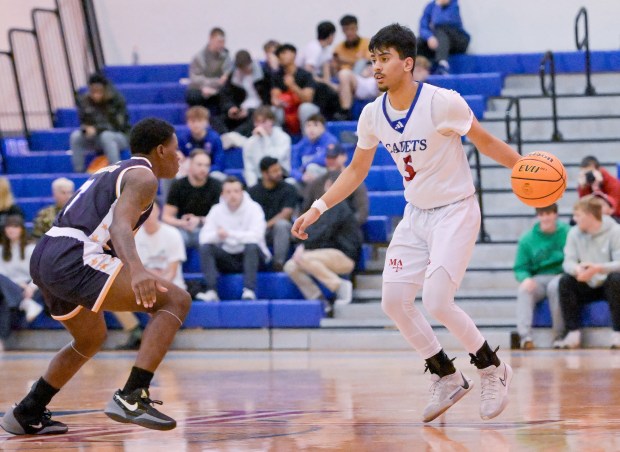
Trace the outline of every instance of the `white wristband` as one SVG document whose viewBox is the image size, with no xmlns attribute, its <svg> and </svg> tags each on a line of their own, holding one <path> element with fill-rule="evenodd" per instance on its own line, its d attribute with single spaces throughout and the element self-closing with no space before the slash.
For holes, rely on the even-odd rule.
<svg viewBox="0 0 620 452">
<path fill-rule="evenodd" d="M 312 203 L 311 208 L 316 208 L 319 212 L 322 215 L 328 208 L 326 204 L 323 200 L 319 198 Z"/>
</svg>

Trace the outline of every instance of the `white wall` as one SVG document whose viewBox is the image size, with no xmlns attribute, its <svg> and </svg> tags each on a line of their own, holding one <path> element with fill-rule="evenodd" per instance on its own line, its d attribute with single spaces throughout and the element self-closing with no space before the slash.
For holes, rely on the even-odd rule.
<svg viewBox="0 0 620 452">
<path fill-rule="evenodd" d="M 0 0 L 0 50 L 5 51 L 9 50 L 8 35 L 9 28 L 23 28 L 32 29 L 32 23 L 30 13 L 33 8 L 54 8 L 55 4 L 54 0 Z"/>
<path fill-rule="evenodd" d="M 381 27 L 395 21 L 409 25 L 417 32 L 417 24 L 426 0 L 114 0 L 95 0 L 107 64 L 129 64 L 132 60 L 132 49 L 136 47 L 142 63 L 159 63 L 188 62 L 206 41 L 209 29 L 215 25 L 226 29 L 229 49 L 233 52 L 241 48 L 248 48 L 256 57 L 262 54 L 262 43 L 271 38 L 291 42 L 299 47 L 314 37 L 316 24 L 322 20 L 330 20 L 337 24 L 340 17 L 347 13 L 354 13 L 359 18 L 361 35 L 369 37 Z M 473 36 L 470 53 L 530 52 L 574 50 L 574 17 L 581 6 L 587 6 L 590 18 L 591 47 L 598 50 L 611 50 L 620 48 L 620 0 L 459 0 L 465 26 Z M 30 10 L 34 7 L 54 7 L 54 0 L 0 0 L 0 50 L 8 50 L 7 30 L 12 27 L 30 27 Z"/>
<path fill-rule="evenodd" d="M 426 0 L 130 0 L 96 0 L 96 6 L 107 64 L 130 64 L 132 60 L 132 49 L 137 48 L 140 64 L 186 62 L 205 44 L 211 26 L 221 26 L 227 33 L 228 47 L 232 52 L 245 47 L 256 56 L 262 55 L 262 44 L 270 38 L 291 42 L 299 47 L 314 37 L 316 24 L 322 20 L 331 20 L 338 26 L 339 17 L 347 13 L 353 13 L 359 18 L 361 35 L 369 37 L 381 27 L 395 21 L 411 26 L 417 34 L 417 25 Z M 598 50 L 618 49 L 620 45 L 620 0 L 460 0 L 462 16 L 466 27 L 473 37 L 469 52 L 482 53 L 564 51 L 575 50 L 574 35 L 574 18 L 581 6 L 587 6 L 590 18 L 591 48 Z"/>
</svg>

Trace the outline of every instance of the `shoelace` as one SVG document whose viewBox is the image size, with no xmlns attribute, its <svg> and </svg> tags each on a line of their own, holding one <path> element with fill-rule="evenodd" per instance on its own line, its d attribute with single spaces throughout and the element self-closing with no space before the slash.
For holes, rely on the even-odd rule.
<svg viewBox="0 0 620 452">
<path fill-rule="evenodd" d="M 441 386 L 440 381 L 442 380 L 437 380 L 432 383 L 429 389 L 429 392 L 431 392 L 431 403 L 435 403 L 439 398 L 441 392 L 440 390 Z"/>
<path fill-rule="evenodd" d="M 161 405 L 163 405 L 163 402 L 158 400 L 154 400 L 150 399 L 150 397 L 146 396 L 148 397 L 141 397 L 141 399 L 144 403 L 152 405 L 156 404 Z"/>
<path fill-rule="evenodd" d="M 484 372 L 481 376 L 481 400 L 488 400 L 495 399 L 498 392 L 498 388 L 499 380 L 498 376 L 492 371 L 488 372 Z"/>
</svg>

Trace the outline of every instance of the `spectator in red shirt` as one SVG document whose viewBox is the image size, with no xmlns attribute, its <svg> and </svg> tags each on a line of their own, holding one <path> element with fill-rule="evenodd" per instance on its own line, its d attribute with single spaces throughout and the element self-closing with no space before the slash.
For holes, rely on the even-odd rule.
<svg viewBox="0 0 620 452">
<path fill-rule="evenodd" d="M 578 193 L 580 198 L 593 193 L 602 192 L 610 198 L 615 207 L 613 215 L 616 218 L 620 218 L 620 181 L 606 170 L 600 166 L 598 159 L 593 156 L 587 156 L 581 161 L 580 168 L 580 172 L 578 178 Z"/>
</svg>

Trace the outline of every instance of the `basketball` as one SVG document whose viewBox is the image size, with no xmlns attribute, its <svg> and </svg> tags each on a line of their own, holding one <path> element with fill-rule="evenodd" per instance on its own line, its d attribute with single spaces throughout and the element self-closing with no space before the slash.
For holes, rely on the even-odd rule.
<svg viewBox="0 0 620 452">
<path fill-rule="evenodd" d="M 512 170 L 511 181 L 512 189 L 516 196 L 525 204 L 532 207 L 545 207 L 552 204 L 561 198 L 566 188 L 566 183 L 567 177 L 565 168 L 561 162 L 557 157 L 550 153 L 542 151 L 534 151 L 520 158 L 514 166 Z"/>
</svg>

